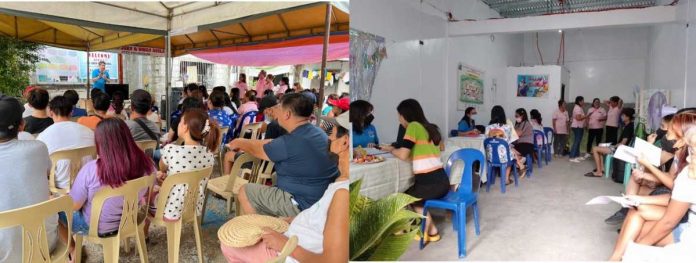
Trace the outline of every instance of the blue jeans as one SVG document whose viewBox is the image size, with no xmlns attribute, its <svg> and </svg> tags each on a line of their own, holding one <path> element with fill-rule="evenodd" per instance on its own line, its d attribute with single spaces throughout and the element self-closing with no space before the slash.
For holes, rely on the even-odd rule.
<svg viewBox="0 0 696 263">
<path fill-rule="evenodd" d="M 89 231 L 89 225 L 86 221 L 83 215 L 80 211 L 74 211 L 73 213 L 72 230 L 73 233 L 83 235 L 87 235 Z M 63 225 L 67 225 L 67 218 L 63 212 L 62 212 L 60 213 L 59 214 L 59 220 Z"/>
<path fill-rule="evenodd" d="M 571 158 L 575 158 L 579 157 L 580 153 L 580 146 L 584 131 L 584 129 L 582 128 L 572 128 L 572 130 L 574 137 L 573 142 L 569 156 Z"/>
</svg>

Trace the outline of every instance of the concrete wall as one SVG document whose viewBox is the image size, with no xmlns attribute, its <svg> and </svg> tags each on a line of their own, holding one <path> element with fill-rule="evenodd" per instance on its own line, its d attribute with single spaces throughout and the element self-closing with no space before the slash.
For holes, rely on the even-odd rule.
<svg viewBox="0 0 696 263">
<path fill-rule="evenodd" d="M 635 87 L 646 88 L 647 72 L 649 56 L 649 38 L 651 34 L 650 27 L 622 27 L 618 28 L 602 28 L 565 30 L 565 66 L 569 69 L 571 77 L 568 86 L 572 89 L 568 96 L 572 99 L 576 96 L 583 96 L 590 99 L 596 97 L 607 100 L 610 96 L 617 95 L 623 98 L 625 102 L 634 102 L 633 91 Z M 561 34 L 557 32 L 539 32 L 539 50 L 537 50 L 536 40 L 536 33 L 528 33 L 524 35 L 524 64 L 529 66 L 536 65 L 541 65 L 539 54 L 540 50 L 546 65 L 556 65 L 560 46 Z"/>
</svg>

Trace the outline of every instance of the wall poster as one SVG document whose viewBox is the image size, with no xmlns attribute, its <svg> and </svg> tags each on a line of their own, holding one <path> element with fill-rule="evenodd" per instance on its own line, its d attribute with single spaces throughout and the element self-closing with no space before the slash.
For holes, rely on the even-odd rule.
<svg viewBox="0 0 696 263">
<path fill-rule="evenodd" d="M 484 84 L 483 80 L 484 72 L 469 66 L 461 65 L 458 76 L 459 82 L 459 94 L 457 108 L 458 110 L 462 111 L 473 104 L 478 104 L 480 105 L 484 103 Z"/>
<path fill-rule="evenodd" d="M 548 97 L 549 89 L 549 84 L 548 80 L 550 75 L 517 75 L 517 97 L 537 97 L 539 98 L 544 97 Z"/>
</svg>

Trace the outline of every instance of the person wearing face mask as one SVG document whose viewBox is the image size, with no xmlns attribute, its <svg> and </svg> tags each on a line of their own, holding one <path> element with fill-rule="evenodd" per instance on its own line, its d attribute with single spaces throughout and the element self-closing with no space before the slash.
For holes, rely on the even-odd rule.
<svg viewBox="0 0 696 263">
<path fill-rule="evenodd" d="M 636 209 L 630 209 L 623 226 L 613 253 L 610 260 L 616 261 L 620 260 L 648 262 L 672 262 L 676 261 L 691 262 L 696 261 L 696 251 L 692 248 L 696 246 L 696 176 L 696 167 L 693 153 L 696 146 L 696 112 L 690 111 L 677 113 L 673 119 L 671 126 L 677 141 L 675 145 L 679 149 L 675 158 L 676 178 L 669 185 L 672 189 L 671 195 L 665 194 L 658 196 L 647 196 L 629 195 L 628 197 L 637 202 Z"/>
<path fill-rule="evenodd" d="M 264 134 L 264 139 L 274 139 L 286 134 L 287 134 L 287 131 L 279 125 L 278 121 L 276 120 L 275 111 L 278 101 L 275 96 L 271 95 L 270 96 L 266 96 L 261 100 L 259 108 L 259 112 L 262 112 L 264 114 L 265 120 L 260 131 Z"/>
<path fill-rule="evenodd" d="M 653 195 L 670 194 L 675 176 L 677 175 L 676 170 L 672 170 L 672 166 L 667 164 L 672 164 L 677 149 L 675 148 L 676 136 L 672 127 L 672 119 L 674 115 L 668 115 L 663 118 L 661 129 L 666 132 L 660 140 L 662 151 L 661 162 L 663 169 L 659 169 L 651 165 L 648 161 L 643 158 L 639 158 L 638 161 L 643 166 L 645 171 L 634 170 L 626 189 L 626 194 L 631 195 Z M 628 212 L 628 208 L 622 208 L 604 221 L 610 225 L 616 225 L 623 222 Z M 653 134 L 648 137 L 648 141 L 652 143 L 659 135 Z"/>
<path fill-rule="evenodd" d="M 238 138 L 227 144 L 228 148 L 233 151 L 242 151 L 262 160 L 272 161 L 275 165 L 277 176 L 277 183 L 274 187 L 257 184 L 246 184 L 239 190 L 238 201 L 244 214 L 260 214 L 273 216 L 290 217 L 295 216 L 316 203 L 330 184 L 338 177 L 338 171 L 335 163 L 330 162 L 328 152 L 328 137 L 325 132 L 313 125 L 309 121 L 314 109 L 315 101 L 302 94 L 292 93 L 284 96 L 274 111 L 274 115 L 281 126 L 289 133 L 272 140 L 267 139 L 263 140 Z"/>
<path fill-rule="evenodd" d="M 533 138 L 533 128 L 528 118 L 528 115 L 525 109 L 519 107 L 515 112 L 515 123 L 514 128 L 519 137 L 519 139 L 512 143 L 515 150 L 519 153 L 520 159 L 530 156 L 534 153 Z M 521 169 L 521 177 L 524 177 L 526 174 L 526 169 Z"/>
<path fill-rule="evenodd" d="M 458 125 L 458 136 L 465 136 L 476 135 L 480 134 L 480 132 L 476 127 L 475 122 L 473 118 L 477 113 L 477 110 L 473 107 L 469 107 L 465 110 L 465 114 L 459 122 Z"/>
<path fill-rule="evenodd" d="M 282 218 L 289 223 L 289 228 L 284 234 L 270 229 L 264 229 L 260 242 L 249 247 L 237 248 L 221 245 L 222 252 L 228 262 L 267 262 L 276 258 L 290 236 L 298 236 L 298 245 L 284 262 L 347 262 L 349 255 L 349 190 L 349 169 L 350 164 L 349 137 L 349 111 L 337 117 L 330 133 L 328 150 L 329 162 L 337 165 L 340 175 L 333 183 L 329 184 L 322 197 L 313 205 L 296 216 Z"/>
<path fill-rule="evenodd" d="M 350 121 L 352 124 L 352 129 L 353 147 L 374 147 L 380 144 L 377 134 L 376 128 L 371 124 L 374 119 L 372 112 L 374 107 L 369 102 L 362 100 L 358 100 L 350 103 Z"/>
</svg>

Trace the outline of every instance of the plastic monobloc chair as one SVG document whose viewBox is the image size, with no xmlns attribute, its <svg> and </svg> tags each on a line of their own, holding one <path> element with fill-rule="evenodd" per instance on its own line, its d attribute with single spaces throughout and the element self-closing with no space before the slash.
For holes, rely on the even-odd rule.
<svg viewBox="0 0 696 263">
<path fill-rule="evenodd" d="M 483 154 L 478 150 L 469 148 L 465 148 L 456 151 L 450 156 L 446 164 L 445 169 L 446 173 L 451 177 L 451 167 L 458 161 L 463 161 L 464 169 L 457 191 L 450 191 L 445 197 L 435 200 L 427 200 L 424 205 L 423 212 L 423 216 L 427 215 L 428 210 L 434 208 L 444 209 L 452 211 L 454 215 L 453 220 L 453 227 L 458 235 L 458 248 L 459 258 L 464 258 L 466 255 L 466 209 L 471 206 L 473 208 L 475 228 L 477 237 L 480 233 L 479 222 L 479 217 L 477 201 L 477 193 L 472 191 L 472 177 L 474 173 L 473 166 L 475 162 L 479 162 L 479 169 L 482 170 L 482 165 L 485 161 Z M 421 227 L 421 232 L 425 235 L 425 220 L 422 220 Z M 420 245 L 420 249 L 424 249 L 424 239 L 421 235 Z"/>
</svg>

